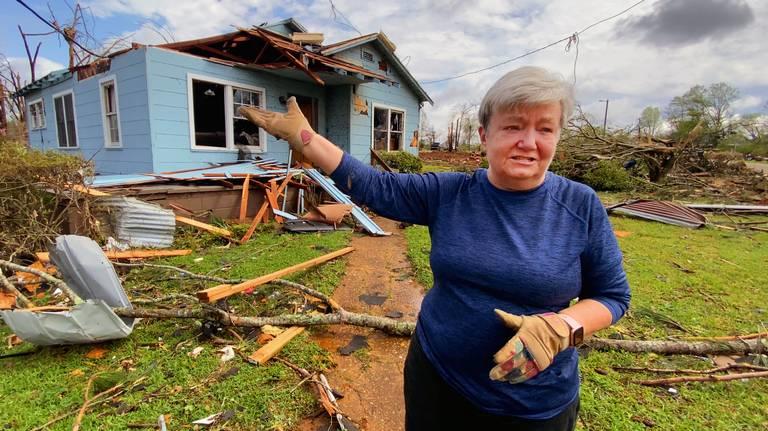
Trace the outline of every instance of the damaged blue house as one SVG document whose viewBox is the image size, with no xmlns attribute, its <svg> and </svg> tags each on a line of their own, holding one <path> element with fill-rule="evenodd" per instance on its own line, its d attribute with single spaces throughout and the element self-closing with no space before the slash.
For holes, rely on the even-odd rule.
<svg viewBox="0 0 768 431">
<path fill-rule="evenodd" d="M 239 106 L 256 106 L 275 111 L 285 111 L 285 99 L 294 95 L 314 128 L 358 159 L 370 162 L 371 150 L 418 152 L 417 137 L 421 108 L 430 98 L 395 54 L 395 45 L 381 32 L 323 46 L 322 34 L 310 33 L 294 19 L 205 38 L 153 46 L 138 44 L 82 67 L 54 72 L 26 86 L 18 93 L 27 99 L 29 142 L 33 148 L 74 153 L 94 161 L 98 174 L 129 174 L 173 171 L 204 167 L 212 163 L 230 162 L 256 156 L 287 162 L 289 145 L 266 134 L 238 114 Z"/>
</svg>

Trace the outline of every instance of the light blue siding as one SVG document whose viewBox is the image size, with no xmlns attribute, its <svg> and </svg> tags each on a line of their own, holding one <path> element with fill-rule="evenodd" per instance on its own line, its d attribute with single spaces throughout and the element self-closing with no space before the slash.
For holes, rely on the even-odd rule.
<svg viewBox="0 0 768 431">
<path fill-rule="evenodd" d="M 382 84 L 378 82 L 374 82 L 357 85 L 356 95 L 363 98 L 368 105 L 368 115 L 357 114 L 350 106 L 350 152 L 353 156 L 366 163 L 370 163 L 370 150 L 372 143 L 372 127 L 373 109 L 375 105 L 384 106 L 404 111 L 405 115 L 404 135 L 402 149 L 413 154 L 418 154 L 418 148 L 411 148 L 410 143 L 414 132 L 419 129 L 420 107 L 419 100 L 400 75 L 390 66 L 390 71 L 386 73 L 389 78 L 401 84 L 399 86 Z M 379 63 L 383 58 L 382 54 L 372 42 L 361 46 L 337 53 L 334 57 L 359 65 L 377 73 L 386 74 L 379 69 Z M 362 49 L 372 53 L 374 58 L 372 62 L 362 60 L 361 55 Z"/>
<path fill-rule="evenodd" d="M 118 56 L 112 59 L 109 71 L 101 73 L 81 81 L 75 77 L 27 96 L 29 101 L 42 97 L 44 102 L 46 121 L 46 128 L 38 130 L 30 130 L 30 145 L 34 148 L 48 150 L 52 149 L 79 155 L 95 162 L 97 172 L 101 174 L 111 174 L 151 172 L 153 167 L 149 128 L 149 116 L 147 106 L 147 97 L 145 49 L 137 49 Z M 105 148 L 103 122 L 101 107 L 99 80 L 107 76 L 114 76 L 116 80 L 120 131 L 122 139 L 122 148 Z M 59 148 L 57 137 L 53 95 L 69 90 L 73 92 L 76 120 L 76 127 L 78 148 Z"/>
<path fill-rule="evenodd" d="M 351 105 L 352 88 L 350 84 L 338 86 L 329 87 L 327 91 L 326 113 L 327 121 L 327 128 L 325 132 L 326 137 L 346 152 L 350 152 L 350 118 L 352 110 Z"/>
<path fill-rule="evenodd" d="M 276 111 L 285 112 L 285 107 L 278 99 L 289 94 L 300 95 L 317 98 L 319 107 L 318 120 L 319 132 L 326 129 L 325 109 L 326 99 L 326 89 L 313 83 L 288 79 L 264 72 L 254 71 L 231 67 L 211 62 L 204 59 L 160 48 L 148 48 L 148 87 L 150 91 L 149 101 L 155 172 L 179 170 L 206 166 L 210 162 L 231 162 L 237 159 L 237 151 L 219 149 L 211 150 L 192 149 L 190 131 L 188 98 L 187 91 L 189 74 L 229 81 L 239 84 L 264 88 L 266 95 L 266 109 Z M 287 162 L 288 150 L 287 143 L 268 136 L 264 156 Z"/>
</svg>

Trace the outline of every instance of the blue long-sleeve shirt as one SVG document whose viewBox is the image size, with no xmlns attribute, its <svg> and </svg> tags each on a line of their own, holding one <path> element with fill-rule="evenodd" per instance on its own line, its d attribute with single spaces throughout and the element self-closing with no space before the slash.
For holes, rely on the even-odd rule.
<svg viewBox="0 0 768 431">
<path fill-rule="evenodd" d="M 432 243 L 430 261 L 435 283 L 424 299 L 419 314 L 416 333 L 427 357 L 447 383 L 480 409 L 489 413 L 535 419 L 548 419 L 558 414 L 579 396 L 578 356 L 574 348 L 568 348 L 556 356 L 551 366 L 532 379 L 518 384 L 492 381 L 487 374 L 494 365 L 493 356 L 513 335 L 492 310 L 497 308 L 516 314 L 528 315 L 563 310 L 573 298 L 598 300 L 610 310 L 615 323 L 628 308 L 630 294 L 620 251 L 605 210 L 592 189 L 549 172 L 543 184 L 533 190 L 518 192 L 500 190 L 489 182 L 486 170 L 480 169 L 471 174 L 456 173 L 398 174 L 380 172 L 345 154 L 340 165 L 331 176 L 335 183 L 354 200 L 391 219 L 428 226 Z"/>
</svg>

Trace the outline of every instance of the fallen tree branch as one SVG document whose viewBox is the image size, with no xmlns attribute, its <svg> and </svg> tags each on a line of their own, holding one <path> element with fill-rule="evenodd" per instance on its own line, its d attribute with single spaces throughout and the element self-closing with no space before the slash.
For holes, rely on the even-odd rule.
<svg viewBox="0 0 768 431">
<path fill-rule="evenodd" d="M 46 272 L 16 264 L 5 260 L 0 260 L 0 266 L 16 271 L 31 273 L 36 275 L 58 288 L 75 304 L 82 302 L 82 301 L 67 285 L 64 281 L 52 276 Z"/>
<path fill-rule="evenodd" d="M 137 318 L 186 318 L 215 320 L 227 326 L 248 327 L 260 327 L 265 325 L 280 326 L 311 326 L 335 324 L 346 324 L 377 329 L 392 335 L 411 336 L 415 328 L 415 322 L 404 322 L 388 318 L 349 312 L 342 309 L 334 313 L 317 315 L 292 314 L 268 317 L 247 317 L 237 316 L 206 305 L 205 309 L 150 309 L 118 307 L 112 310 L 119 316 Z"/>
<path fill-rule="evenodd" d="M 17 289 L 13 285 L 0 270 L 0 283 L 4 289 L 15 296 L 18 303 L 24 308 L 28 308 L 32 306 L 32 305 L 22 293 Z"/>
<path fill-rule="evenodd" d="M 601 338 L 593 338 L 585 342 L 585 345 L 598 350 L 621 350 L 636 353 L 678 354 L 699 355 L 718 354 L 725 355 L 738 354 L 761 353 L 768 351 L 768 346 L 764 345 L 762 339 L 742 340 L 700 341 L 687 342 L 683 341 L 657 340 L 617 340 Z"/>
<path fill-rule="evenodd" d="M 756 333 L 741 335 L 726 336 L 704 337 L 681 337 L 680 340 L 693 341 L 711 341 L 716 340 L 720 341 L 725 340 L 743 340 L 761 338 L 768 338 L 768 332 L 760 332 Z"/>
<path fill-rule="evenodd" d="M 113 261 L 111 262 L 114 266 L 127 267 L 145 267 L 165 269 L 176 271 L 185 275 L 191 278 L 193 278 L 227 284 L 237 284 L 245 280 L 242 279 L 225 279 L 220 277 L 198 274 L 192 272 L 175 266 L 158 264 L 140 263 L 124 263 Z"/>
<path fill-rule="evenodd" d="M 702 370 L 688 369 L 663 369 L 655 368 L 635 367 L 617 366 L 611 367 L 617 371 L 644 372 L 660 373 L 663 374 L 674 374 L 678 373 L 693 374 L 711 374 L 736 369 L 748 369 L 760 371 L 768 371 L 768 367 L 764 367 L 748 364 L 730 364 L 730 365 Z"/>
<path fill-rule="evenodd" d="M 742 373 L 737 374 L 717 375 L 695 376 L 684 376 L 672 378 L 636 381 L 635 383 L 646 386 L 665 386 L 678 383 L 691 382 L 718 382 L 735 380 L 757 378 L 768 377 L 768 371 L 760 371 L 762 372 Z"/>
</svg>

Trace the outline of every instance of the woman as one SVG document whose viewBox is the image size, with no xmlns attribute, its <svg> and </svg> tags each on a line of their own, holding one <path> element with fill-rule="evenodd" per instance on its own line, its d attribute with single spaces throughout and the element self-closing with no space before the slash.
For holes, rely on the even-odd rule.
<svg viewBox="0 0 768 431">
<path fill-rule="evenodd" d="M 627 309 L 630 296 L 620 253 L 606 213 L 592 189 L 548 172 L 562 130 L 573 110 L 573 88 L 558 76 L 538 67 L 522 67 L 503 76 L 487 91 L 479 111 L 481 142 L 487 152 L 489 166 L 470 175 L 458 173 L 398 174 L 382 173 L 356 160 L 313 131 L 292 99 L 285 115 L 245 107 L 246 116 L 268 132 L 287 141 L 324 171 L 357 202 L 366 205 L 387 218 L 429 226 L 432 245 L 430 260 L 435 282 L 424 300 L 404 368 L 407 431 L 491 429 L 528 430 L 573 430 L 579 407 L 578 355 L 573 347 L 584 337 L 617 321 Z"/>
</svg>

